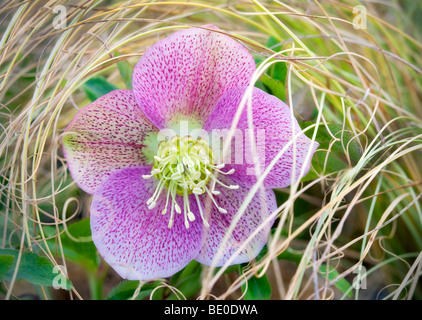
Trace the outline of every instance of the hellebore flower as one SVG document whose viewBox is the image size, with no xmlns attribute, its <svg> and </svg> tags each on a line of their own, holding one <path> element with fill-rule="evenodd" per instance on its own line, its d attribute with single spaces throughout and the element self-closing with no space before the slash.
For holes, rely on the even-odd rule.
<svg viewBox="0 0 422 320">
<path fill-rule="evenodd" d="M 245 150 L 240 151 L 231 146 L 232 156 L 244 156 L 242 161 L 221 161 L 221 146 L 214 146 L 200 134 L 195 136 L 189 133 L 195 130 L 208 133 L 217 130 L 229 130 L 241 100 L 255 70 L 255 64 L 251 55 L 240 43 L 219 32 L 217 27 L 208 25 L 203 28 L 189 28 L 175 33 L 151 46 L 142 56 L 133 71 L 133 90 L 115 90 L 81 109 L 66 129 L 63 138 L 63 148 L 71 175 L 81 189 L 93 195 L 91 210 L 91 227 L 93 240 L 100 254 L 123 278 L 148 280 L 157 277 L 168 277 L 185 267 L 193 259 L 203 264 L 210 265 L 223 242 L 222 255 L 215 262 L 217 266 L 223 265 L 239 248 L 244 247 L 231 264 L 245 263 L 255 258 L 265 244 L 274 218 L 268 223 L 246 244 L 248 238 L 277 207 L 272 188 L 286 187 L 309 171 L 311 157 L 318 145 L 302 134 L 287 149 L 263 182 L 263 192 L 256 192 L 227 241 L 222 242 L 227 230 L 247 194 L 257 180 L 253 167 L 244 158 L 251 155 L 249 137 L 251 130 L 239 139 Z M 254 136 L 260 138 L 260 163 L 264 170 L 281 149 L 301 130 L 296 120 L 291 117 L 289 108 L 280 100 L 254 87 L 252 94 L 252 118 Z M 246 107 L 237 122 L 237 130 L 248 132 L 249 125 Z M 188 123 L 188 134 L 182 134 L 181 123 Z"/>
</svg>

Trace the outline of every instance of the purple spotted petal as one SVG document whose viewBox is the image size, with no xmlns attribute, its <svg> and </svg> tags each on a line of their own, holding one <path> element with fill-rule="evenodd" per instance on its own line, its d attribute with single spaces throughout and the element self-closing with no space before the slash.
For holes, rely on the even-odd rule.
<svg viewBox="0 0 422 320">
<path fill-rule="evenodd" d="M 111 173 L 126 167 L 135 167 L 146 165 L 148 160 L 143 151 L 144 141 L 148 134 L 159 131 L 143 113 L 137 105 L 131 90 L 115 90 L 104 96 L 80 110 L 66 129 L 63 136 L 63 149 L 71 175 L 80 188 L 92 195 L 100 183 L 106 179 Z"/>
<path fill-rule="evenodd" d="M 230 263 L 230 265 L 248 262 L 255 258 L 266 243 L 268 234 L 275 219 L 274 217 L 267 219 L 277 208 L 274 192 L 270 189 L 259 190 L 255 195 L 242 215 L 239 221 L 223 247 L 222 252 L 219 258 L 216 255 L 221 246 L 233 219 L 236 215 L 250 189 L 249 186 L 241 185 L 242 181 L 234 177 L 222 177 L 220 174 L 217 178 L 227 184 L 237 184 L 241 187 L 236 190 L 230 190 L 223 188 L 215 188 L 222 193 L 214 197 L 218 205 L 227 211 L 227 213 L 222 213 L 217 210 L 210 198 L 203 195 L 200 198 L 205 215 L 210 217 L 208 235 L 201 250 L 195 260 L 206 265 L 211 265 L 216 258 L 216 266 L 223 266 L 241 248 L 240 254 L 235 257 Z M 261 227 L 260 231 L 248 241 L 249 237 Z"/>
<path fill-rule="evenodd" d="M 240 137 L 240 144 L 233 139 L 230 157 L 224 161 L 231 164 L 226 166 L 227 170 L 231 168 L 235 168 L 235 175 L 245 183 L 250 185 L 256 182 L 255 166 L 261 174 L 265 169 L 289 141 L 293 141 L 294 136 L 302 131 L 296 119 L 292 118 L 289 107 L 277 98 L 255 87 L 252 96 L 252 117 L 255 131 L 249 129 L 247 114 L 247 104 L 244 108 L 237 126 L 236 136 Z M 310 168 L 312 156 L 319 144 L 312 141 L 302 133 L 296 140 L 295 149 L 293 144 L 284 152 L 282 157 L 278 160 L 264 181 L 265 187 L 270 188 L 286 187 L 306 174 Z M 204 126 L 208 132 L 218 129 L 230 129 L 235 114 L 242 98 L 245 88 L 237 88 L 226 93 L 218 102 Z M 251 149 L 250 136 L 254 131 L 256 147 L 256 153 Z M 310 153 L 306 161 L 308 151 Z M 253 157 L 255 153 L 258 158 Z M 295 132 L 293 135 L 293 127 Z"/>
<path fill-rule="evenodd" d="M 91 227 L 93 240 L 100 254 L 110 266 L 114 268 L 122 277 L 131 280 L 146 280 L 158 277 L 168 277 L 185 267 L 198 253 L 203 242 L 202 232 L 203 226 L 197 214 L 197 220 L 191 223 L 189 229 L 185 228 L 183 214 L 175 213 L 175 219 L 172 227 L 168 228 L 170 209 L 165 215 L 161 214 L 165 204 L 165 196 L 160 198 L 153 210 L 148 209 L 146 203 L 154 191 L 157 180 L 153 179 L 145 180 L 142 175 L 151 173 L 148 168 L 127 168 L 113 174 L 102 184 L 98 188 L 94 195 L 91 210 Z"/>
<path fill-rule="evenodd" d="M 205 121 L 220 96 L 229 89 L 248 85 L 255 68 L 254 60 L 248 51 L 239 43 L 228 36 L 220 33 L 198 28 L 190 28 L 175 33 L 166 38 L 159 41 L 145 51 L 135 68 L 133 74 L 133 88 L 137 102 L 145 113 L 158 128 L 166 128 L 182 120 L 193 120 L 201 124 Z M 216 26 L 207 25 L 203 27 L 219 30 Z"/>
</svg>

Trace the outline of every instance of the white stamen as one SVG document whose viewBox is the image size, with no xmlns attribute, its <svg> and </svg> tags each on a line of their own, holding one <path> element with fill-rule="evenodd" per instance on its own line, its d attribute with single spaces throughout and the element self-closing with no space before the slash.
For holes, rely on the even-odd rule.
<svg viewBox="0 0 422 320">
<path fill-rule="evenodd" d="M 169 200 L 170 192 L 170 187 L 167 192 L 166 198 L 166 202 L 165 207 L 162 212 L 163 216 L 167 211 L 167 208 Z"/>
<path fill-rule="evenodd" d="M 179 205 L 175 202 L 175 201 L 174 199 L 175 210 L 179 215 L 181 213 L 181 209 Z"/>
<path fill-rule="evenodd" d="M 214 183 L 213 186 L 214 189 L 215 183 L 217 183 L 222 186 L 228 189 L 230 189 L 234 190 L 239 189 L 239 186 L 237 185 L 227 185 L 222 182 L 219 180 L 213 175 L 211 175 L 211 180 L 212 178 Z"/>
<path fill-rule="evenodd" d="M 180 172 L 176 172 L 172 174 L 170 178 L 170 179 L 175 180 L 179 180 L 182 176 Z"/>
<path fill-rule="evenodd" d="M 184 168 L 183 164 L 179 163 L 177 166 L 177 170 L 179 173 L 183 173 L 185 171 Z"/>
<path fill-rule="evenodd" d="M 196 185 L 197 188 L 202 188 L 204 185 L 205 187 L 206 181 L 203 180 L 198 183 Z"/>
<path fill-rule="evenodd" d="M 210 189 L 206 188 L 205 189 L 213 202 L 215 206 L 218 210 L 218 211 L 222 213 L 226 213 L 228 212 L 224 209 L 218 206 L 217 202 L 216 201 L 213 196 L 213 194 L 208 190 Z"/>
<path fill-rule="evenodd" d="M 187 214 L 188 218 L 191 222 L 195 220 L 195 216 L 194 215 L 190 210 Z"/>
<path fill-rule="evenodd" d="M 175 202 L 176 201 L 172 201 L 171 208 L 171 212 L 169 221 L 168 228 L 171 228 L 173 224 L 174 218 L 174 206 Z M 172 193 L 171 197 L 172 195 L 173 200 L 174 200 L 173 195 Z"/>
<path fill-rule="evenodd" d="M 199 195 L 204 193 L 205 192 L 201 189 L 196 187 L 192 189 L 192 191 L 194 194 L 198 194 Z"/>
<path fill-rule="evenodd" d="M 203 222 L 204 226 L 209 227 L 209 223 L 205 220 L 204 215 L 200 201 L 198 196 L 195 193 L 195 196 L 197 203 L 201 218 Z"/>
<path fill-rule="evenodd" d="M 191 210 L 189 200 L 189 194 L 194 194 L 198 205 L 199 214 L 205 227 L 210 227 L 204 216 L 204 212 L 198 196 L 206 192 L 211 199 L 216 209 L 222 214 L 226 214 L 227 210 L 218 206 L 217 202 L 214 196 L 218 196 L 222 193 L 215 189 L 216 184 L 232 190 L 238 189 L 239 185 L 226 185 L 215 176 L 215 172 L 225 175 L 229 175 L 234 173 L 234 169 L 224 172 L 219 169 L 226 167 L 224 163 L 214 165 L 215 161 L 215 157 L 211 147 L 209 147 L 207 141 L 201 138 L 195 139 L 190 136 L 186 136 L 182 138 L 178 136 L 174 136 L 161 142 L 158 147 L 158 152 L 154 157 L 154 165 L 149 175 L 143 175 L 143 179 L 149 179 L 154 175 L 159 182 L 153 194 L 146 202 L 149 209 L 155 208 L 165 187 L 167 188 L 165 205 L 160 214 L 167 214 L 167 209 L 170 201 L 171 210 L 168 222 L 168 228 L 173 227 L 175 213 L 181 214 L 183 211 L 185 228 L 189 228 L 191 223 L 196 220 L 195 215 Z M 183 206 L 180 207 L 176 199 L 180 199 L 179 196 L 183 196 Z M 208 181 L 212 181 L 212 185 L 207 187 Z"/>
<path fill-rule="evenodd" d="M 169 221 L 168 228 L 171 228 L 173 224 L 173 218 L 171 217 Z"/>
<path fill-rule="evenodd" d="M 155 175 L 161 172 L 161 170 L 159 169 L 153 169 L 151 172 L 152 175 Z"/>
</svg>

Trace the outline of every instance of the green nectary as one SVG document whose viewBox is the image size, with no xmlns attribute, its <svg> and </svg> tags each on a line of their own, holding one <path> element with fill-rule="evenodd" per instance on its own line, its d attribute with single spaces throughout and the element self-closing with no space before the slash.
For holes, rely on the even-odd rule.
<svg viewBox="0 0 422 320">
<path fill-rule="evenodd" d="M 214 154 L 212 148 L 208 146 L 207 140 L 201 138 L 195 139 L 190 136 L 181 137 L 175 136 L 168 140 L 162 141 L 159 145 L 157 154 L 154 158 L 154 165 L 152 171 L 157 172 L 156 179 L 163 180 L 166 187 L 171 188 L 173 184 L 177 194 L 182 195 L 187 191 L 188 194 L 195 193 L 200 194 L 204 193 L 204 186 L 209 182 L 214 165 Z"/>
</svg>

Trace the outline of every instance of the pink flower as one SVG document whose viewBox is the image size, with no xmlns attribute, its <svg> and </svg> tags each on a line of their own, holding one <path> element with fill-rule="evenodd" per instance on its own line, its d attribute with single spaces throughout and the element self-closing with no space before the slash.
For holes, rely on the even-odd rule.
<svg viewBox="0 0 422 320">
<path fill-rule="evenodd" d="M 202 134 L 192 135 L 193 131 L 205 133 L 230 129 L 238 106 L 255 70 L 255 64 L 251 55 L 240 43 L 218 32 L 219 28 L 209 25 L 204 27 L 210 29 L 190 28 L 175 33 L 151 46 L 143 55 L 133 71 L 133 90 L 119 90 L 113 91 L 80 110 L 65 131 L 63 139 L 64 152 L 71 175 L 81 189 L 93 195 L 91 210 L 91 225 L 93 241 L 102 257 L 124 278 L 142 280 L 170 276 L 183 268 L 193 259 L 210 266 L 219 249 L 227 229 L 253 184 L 257 181 L 251 159 L 249 136 L 252 132 L 258 138 L 257 149 L 262 170 L 269 164 L 281 149 L 293 139 L 293 130 L 297 135 L 301 130 L 296 120 L 292 120 L 288 106 L 278 99 L 256 88 L 252 91 L 252 119 L 254 130 L 249 130 L 246 106 L 237 124 L 237 130 L 242 133 L 241 150 L 232 142 L 231 157 L 221 157 L 222 145 L 211 144 Z M 235 264 L 247 262 L 256 257 L 266 242 L 274 218 L 247 244 L 246 239 L 278 208 L 272 188 L 286 187 L 309 171 L 311 157 L 318 145 L 302 134 L 286 150 L 264 181 L 264 191 L 256 193 L 223 247 L 216 265 L 221 267 L 241 246 L 245 246 L 231 263 Z M 188 134 L 182 134 L 182 124 L 188 124 Z"/>
</svg>

